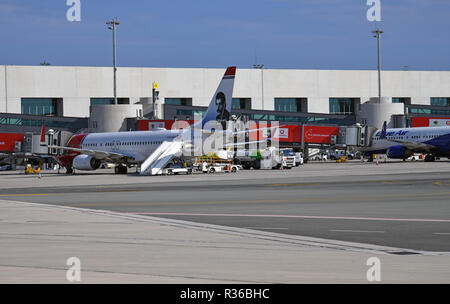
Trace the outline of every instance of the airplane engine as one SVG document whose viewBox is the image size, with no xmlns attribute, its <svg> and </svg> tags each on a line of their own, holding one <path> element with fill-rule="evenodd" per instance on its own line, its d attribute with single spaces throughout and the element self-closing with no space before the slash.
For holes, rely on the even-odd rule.
<svg viewBox="0 0 450 304">
<path fill-rule="evenodd" d="M 91 156 L 87 155 L 79 155 L 74 158 L 73 163 L 73 168 L 80 170 L 84 170 L 88 171 L 91 170 L 95 170 L 99 168 L 101 164 L 100 160 L 96 159 Z"/>
<path fill-rule="evenodd" d="M 411 157 L 413 154 L 413 152 L 409 150 L 402 146 L 394 146 L 387 149 L 387 153 L 386 153 L 389 158 L 398 159 L 405 159 Z"/>
</svg>

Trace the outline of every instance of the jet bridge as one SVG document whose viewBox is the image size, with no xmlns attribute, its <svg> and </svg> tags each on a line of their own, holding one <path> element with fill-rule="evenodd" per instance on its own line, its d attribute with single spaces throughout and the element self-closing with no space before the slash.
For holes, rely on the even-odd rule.
<svg viewBox="0 0 450 304">
<path fill-rule="evenodd" d="M 345 147 L 349 146 L 358 147 L 362 147 L 371 146 L 372 142 L 372 138 L 375 133 L 377 129 L 372 127 L 366 126 L 362 126 L 358 124 L 357 125 L 351 126 L 339 127 L 339 134 L 337 142 L 337 146 Z"/>
<path fill-rule="evenodd" d="M 181 155 L 183 147 L 183 142 L 179 141 L 175 141 L 169 142 L 165 141 L 141 164 L 141 168 L 140 175 L 155 175 L 162 174 L 163 170 L 172 159 Z"/>
</svg>

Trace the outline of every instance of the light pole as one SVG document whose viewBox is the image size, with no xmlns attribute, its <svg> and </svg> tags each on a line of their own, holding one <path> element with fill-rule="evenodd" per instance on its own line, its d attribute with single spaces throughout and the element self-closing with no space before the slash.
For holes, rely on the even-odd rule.
<svg viewBox="0 0 450 304">
<path fill-rule="evenodd" d="M 117 18 L 115 18 L 105 23 L 108 25 L 108 29 L 109 29 L 113 31 L 113 59 L 114 79 L 114 104 L 118 104 L 117 100 L 117 96 L 116 77 L 117 68 L 116 63 L 116 26 L 120 24 L 117 20 Z"/>
<path fill-rule="evenodd" d="M 260 69 L 261 71 L 261 84 L 262 96 L 262 109 L 266 109 L 264 107 L 264 83 L 263 72 L 264 64 L 254 64 L 253 67 L 255 69 Z"/>
<path fill-rule="evenodd" d="M 371 32 L 374 34 L 374 38 L 377 38 L 378 59 L 378 95 L 379 99 L 378 100 L 380 104 L 381 102 L 381 64 L 380 45 L 380 40 L 381 34 L 385 33 L 382 30 L 378 29 Z"/>
</svg>

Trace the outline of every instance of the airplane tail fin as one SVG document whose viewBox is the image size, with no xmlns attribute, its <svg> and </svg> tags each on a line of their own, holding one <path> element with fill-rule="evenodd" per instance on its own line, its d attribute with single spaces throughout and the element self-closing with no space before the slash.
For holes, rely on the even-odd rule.
<svg viewBox="0 0 450 304">
<path fill-rule="evenodd" d="M 233 92 L 235 75 L 236 71 L 236 67 L 232 66 L 227 68 L 225 73 L 213 97 L 205 114 L 201 123 L 201 129 L 208 121 L 215 120 L 223 124 L 230 119 L 231 114 L 232 100 L 232 96 Z"/>
<path fill-rule="evenodd" d="M 45 124 L 44 122 L 41 129 L 40 140 L 40 144 L 41 146 L 45 146 L 46 145 L 45 136 Z"/>
<path fill-rule="evenodd" d="M 387 135 L 387 122 L 385 121 L 382 128 L 380 136 L 380 139 L 385 139 Z"/>
</svg>

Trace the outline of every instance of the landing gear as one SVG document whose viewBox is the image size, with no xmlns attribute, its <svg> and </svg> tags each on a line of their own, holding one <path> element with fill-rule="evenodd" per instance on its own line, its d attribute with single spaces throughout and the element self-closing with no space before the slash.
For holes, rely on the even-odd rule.
<svg viewBox="0 0 450 304">
<path fill-rule="evenodd" d="M 434 158 L 436 157 L 430 154 L 429 154 L 425 156 L 424 162 L 434 162 L 436 158 Z"/>
<path fill-rule="evenodd" d="M 68 174 L 74 174 L 74 171 L 72 167 L 71 166 L 67 166 L 69 167 L 66 167 L 66 174 L 70 175 Z"/>
<path fill-rule="evenodd" d="M 127 167 L 123 165 L 119 164 L 120 165 L 115 166 L 115 174 L 127 174 Z"/>
</svg>

